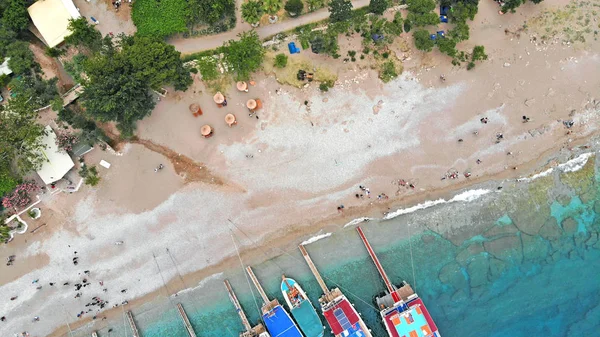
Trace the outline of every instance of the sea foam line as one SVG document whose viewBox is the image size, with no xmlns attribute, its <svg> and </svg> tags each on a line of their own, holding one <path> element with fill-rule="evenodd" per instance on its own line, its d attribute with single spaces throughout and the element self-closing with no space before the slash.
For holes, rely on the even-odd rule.
<svg viewBox="0 0 600 337">
<path fill-rule="evenodd" d="M 590 152 L 588 153 L 584 153 L 575 158 L 568 161 L 564 163 L 557 165 L 556 168 L 565 173 L 570 172 L 574 172 L 579 170 L 583 168 L 586 164 L 590 157 L 594 155 L 594 153 Z M 529 182 L 539 178 L 544 177 L 552 173 L 555 168 L 550 168 L 542 172 L 535 174 L 530 177 L 518 178 L 517 181 L 520 182 Z"/>
<path fill-rule="evenodd" d="M 180 294 L 186 293 L 200 288 L 207 284 L 210 281 L 216 279 L 220 279 L 223 275 L 222 271 L 219 273 L 213 274 L 203 279 L 194 287 L 187 288 L 180 291 L 170 296 L 174 297 Z"/>
<path fill-rule="evenodd" d="M 316 235 L 301 243 L 301 245 L 307 245 L 313 243 L 317 241 L 328 237 L 332 235 L 332 233 L 326 233 L 324 234 Z"/>
<path fill-rule="evenodd" d="M 431 200 L 425 202 L 411 207 L 397 210 L 389 213 L 382 219 L 386 220 L 391 219 L 404 214 L 412 213 L 416 211 L 432 207 L 441 204 L 456 202 L 470 202 L 475 200 L 486 194 L 490 193 L 492 190 L 484 189 L 477 189 L 473 190 L 468 190 L 459 194 L 448 200 L 443 199 Z"/>
</svg>

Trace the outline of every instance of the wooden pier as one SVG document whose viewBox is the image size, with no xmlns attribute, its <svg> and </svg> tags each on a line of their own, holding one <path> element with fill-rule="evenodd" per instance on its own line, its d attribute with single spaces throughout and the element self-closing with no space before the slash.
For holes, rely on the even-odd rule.
<svg viewBox="0 0 600 337">
<path fill-rule="evenodd" d="M 133 334 L 133 337 L 141 337 L 137 328 L 134 320 L 131 311 L 127 311 L 126 313 L 127 319 Z"/>
<path fill-rule="evenodd" d="M 225 285 L 229 294 L 230 299 L 234 306 L 241 320 L 245 330 L 244 332 L 240 333 L 239 337 L 258 337 L 262 336 L 267 335 L 264 326 L 260 323 L 253 327 L 252 327 L 245 314 L 228 280 L 224 280 Z"/>
<path fill-rule="evenodd" d="M 179 303 L 178 302 L 177 307 L 178 311 L 186 329 L 190 337 L 196 337 L 196 335 L 188 318 L 184 310 L 183 306 Z"/>
</svg>

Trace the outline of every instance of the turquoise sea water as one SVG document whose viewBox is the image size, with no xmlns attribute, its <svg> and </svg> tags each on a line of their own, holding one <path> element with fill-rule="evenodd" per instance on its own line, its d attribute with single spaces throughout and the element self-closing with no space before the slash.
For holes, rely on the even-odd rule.
<svg viewBox="0 0 600 337">
<path fill-rule="evenodd" d="M 572 173 L 555 172 L 532 182 L 507 182 L 482 187 L 495 191 L 472 202 L 458 202 L 440 205 L 384 221 L 370 221 L 361 225 L 393 283 L 407 280 L 423 299 L 443 336 L 529 337 L 534 336 L 600 336 L 600 171 L 593 157 L 583 169 Z M 198 336 L 237 336 L 242 327 L 222 283 L 223 278 L 229 279 L 250 319 L 255 323 L 260 315 L 241 267 L 205 281 L 201 287 L 170 298 L 163 296 L 133 311 L 143 337 L 186 337 L 186 333 L 173 303 L 182 302 Z M 354 304 L 375 336 L 387 336 L 373 304 L 373 297 L 383 291 L 384 287 L 354 228 L 348 227 L 306 247 L 330 287 L 338 284 Z M 321 291 L 297 249 L 292 247 L 285 254 L 253 267 L 269 296 L 284 302 L 279 289 L 281 273 L 297 280 L 316 304 Z M 124 336 L 124 321 L 115 321 L 99 331 L 99 336 Z M 77 331 L 76 336 L 89 335 L 90 328 Z M 496 193 L 498 185 L 504 186 L 502 190 Z M 107 333 L 108 326 L 115 330 Z"/>
</svg>

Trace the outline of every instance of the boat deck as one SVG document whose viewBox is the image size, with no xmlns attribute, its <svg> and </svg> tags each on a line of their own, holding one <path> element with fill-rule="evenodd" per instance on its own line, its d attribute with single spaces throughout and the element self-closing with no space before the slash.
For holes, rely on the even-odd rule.
<svg viewBox="0 0 600 337">
<path fill-rule="evenodd" d="M 326 308 L 324 308 L 323 314 L 325 317 L 335 336 L 356 337 L 368 336 L 363 330 L 361 318 L 360 317 L 350 302 L 346 298 L 344 295 L 336 299 Z"/>
<path fill-rule="evenodd" d="M 405 305 L 401 304 L 392 308 L 382 311 L 386 327 L 391 336 L 396 337 L 440 337 L 437 327 L 433 321 L 427 309 L 420 298 L 417 297 Z"/>
</svg>

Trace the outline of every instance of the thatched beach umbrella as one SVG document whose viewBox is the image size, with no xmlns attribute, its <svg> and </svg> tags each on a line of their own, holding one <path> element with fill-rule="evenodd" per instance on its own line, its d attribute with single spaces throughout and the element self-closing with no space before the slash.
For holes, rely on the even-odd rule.
<svg viewBox="0 0 600 337">
<path fill-rule="evenodd" d="M 236 118 L 235 115 L 231 114 L 228 114 L 225 116 L 225 120 L 229 127 L 230 127 L 235 124 L 237 124 Z"/>
<path fill-rule="evenodd" d="M 256 100 L 252 99 L 249 99 L 246 104 L 246 105 L 249 110 L 253 110 L 257 107 L 257 103 Z"/>
<path fill-rule="evenodd" d="M 214 96 L 213 98 L 215 103 L 217 104 L 221 104 L 225 101 L 225 97 L 219 92 L 217 92 Z"/>
<path fill-rule="evenodd" d="M 236 85 L 237 89 L 242 92 L 248 92 L 248 86 L 246 82 L 244 81 L 238 81 Z"/>
<path fill-rule="evenodd" d="M 206 138 L 210 137 L 211 136 L 213 132 L 212 127 L 208 125 L 205 125 L 201 127 L 201 135 Z"/>
<path fill-rule="evenodd" d="M 190 113 L 191 112 L 196 118 L 198 115 L 202 115 L 202 111 L 199 104 L 195 103 L 194 103 L 189 106 Z"/>
</svg>

